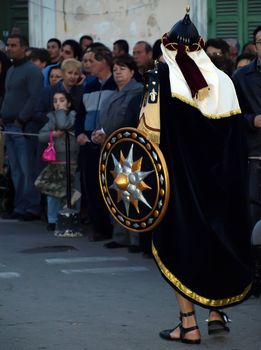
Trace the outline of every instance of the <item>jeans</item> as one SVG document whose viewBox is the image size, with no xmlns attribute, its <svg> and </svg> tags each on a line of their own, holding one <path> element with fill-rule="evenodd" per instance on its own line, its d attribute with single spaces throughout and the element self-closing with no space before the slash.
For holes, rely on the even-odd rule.
<svg viewBox="0 0 261 350">
<path fill-rule="evenodd" d="M 62 209 L 61 200 L 55 197 L 51 196 L 47 196 L 47 215 L 48 223 L 57 223 L 58 215 L 60 210 Z M 74 186 L 78 191 L 80 188 L 80 174 L 76 172 L 75 177 Z M 80 211 L 80 200 L 78 200 L 75 204 L 76 209 L 79 213 Z"/>
<path fill-rule="evenodd" d="M 6 134 L 5 142 L 8 161 L 11 172 L 11 176 L 15 191 L 14 206 L 14 212 L 22 214 L 29 212 L 38 216 L 41 212 L 41 196 L 39 191 L 34 187 L 34 182 L 38 174 L 37 159 L 37 152 L 38 138 L 33 136 L 28 137 L 26 136 L 14 134 Z M 12 132 L 21 133 L 22 129 L 12 123 L 5 125 L 5 131 Z"/>
<path fill-rule="evenodd" d="M 51 196 L 47 196 L 47 215 L 48 223 L 56 223 L 57 221 L 58 214 L 61 208 L 60 199 Z"/>
</svg>

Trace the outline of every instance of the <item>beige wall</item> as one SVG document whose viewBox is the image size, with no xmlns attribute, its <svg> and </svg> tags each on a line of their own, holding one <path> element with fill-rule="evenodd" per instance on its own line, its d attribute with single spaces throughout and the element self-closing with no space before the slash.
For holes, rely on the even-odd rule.
<svg viewBox="0 0 261 350">
<path fill-rule="evenodd" d="M 79 39 L 81 35 L 85 34 L 92 35 L 95 41 L 101 41 L 111 48 L 114 41 L 118 39 L 127 39 L 131 49 L 137 40 L 145 40 L 152 44 L 166 32 L 168 31 L 177 20 L 183 18 L 188 0 L 56 0 L 56 36 L 62 40 L 70 38 Z"/>
</svg>

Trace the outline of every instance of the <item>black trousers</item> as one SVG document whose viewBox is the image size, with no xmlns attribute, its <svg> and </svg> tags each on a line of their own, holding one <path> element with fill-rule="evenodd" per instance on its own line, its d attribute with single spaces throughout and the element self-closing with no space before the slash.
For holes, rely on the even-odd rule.
<svg viewBox="0 0 261 350">
<path fill-rule="evenodd" d="M 257 221 L 261 220 L 261 160 L 255 159 L 250 159 L 249 162 L 249 189 L 250 211 L 250 224 L 252 230 L 254 226 L 257 222 Z"/>
<path fill-rule="evenodd" d="M 103 200 L 100 188 L 99 181 L 99 177 L 98 170 L 99 166 L 100 146 L 91 143 L 87 143 L 80 147 L 79 160 L 80 169 L 81 177 L 82 189 L 85 193 L 87 200 L 89 217 L 94 227 L 94 231 L 101 233 L 101 234 L 110 236 L 112 232 L 112 226 L 109 212 Z"/>
</svg>

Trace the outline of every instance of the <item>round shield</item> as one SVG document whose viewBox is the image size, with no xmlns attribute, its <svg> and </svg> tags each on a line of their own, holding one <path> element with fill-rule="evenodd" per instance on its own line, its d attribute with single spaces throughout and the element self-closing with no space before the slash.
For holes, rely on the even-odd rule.
<svg viewBox="0 0 261 350">
<path fill-rule="evenodd" d="M 108 208 L 114 219 L 127 229 L 138 232 L 142 232 L 151 230 L 162 220 L 167 208 L 169 197 L 169 177 L 165 160 L 158 146 L 147 139 L 144 133 L 137 129 L 133 128 L 123 128 L 117 130 L 109 136 L 104 145 L 101 152 L 99 168 L 99 179 L 103 197 Z"/>
</svg>

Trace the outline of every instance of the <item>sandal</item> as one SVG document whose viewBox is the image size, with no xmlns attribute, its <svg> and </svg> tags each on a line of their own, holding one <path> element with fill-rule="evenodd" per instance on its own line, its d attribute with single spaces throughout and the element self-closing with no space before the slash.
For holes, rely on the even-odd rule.
<svg viewBox="0 0 261 350">
<path fill-rule="evenodd" d="M 190 311 L 192 312 L 184 313 L 180 312 L 180 320 L 181 322 L 173 329 L 164 330 L 159 333 L 160 337 L 166 340 L 177 341 L 188 344 L 199 344 L 201 343 L 201 339 L 200 338 L 196 339 L 187 339 L 185 338 L 186 334 L 194 330 L 196 330 L 200 328 L 196 325 L 188 328 L 184 328 L 182 325 L 182 317 L 187 317 L 195 315 L 195 311 Z M 180 337 L 176 338 L 171 337 L 171 333 L 178 328 L 180 329 Z"/>
<path fill-rule="evenodd" d="M 208 319 L 208 333 L 209 335 L 216 334 L 226 333 L 230 331 L 229 326 L 228 328 L 228 323 L 232 321 L 228 318 L 228 317 L 223 311 L 217 310 L 210 310 L 210 312 L 213 311 L 217 312 L 220 315 L 221 319 L 213 320 L 209 321 Z"/>
</svg>

